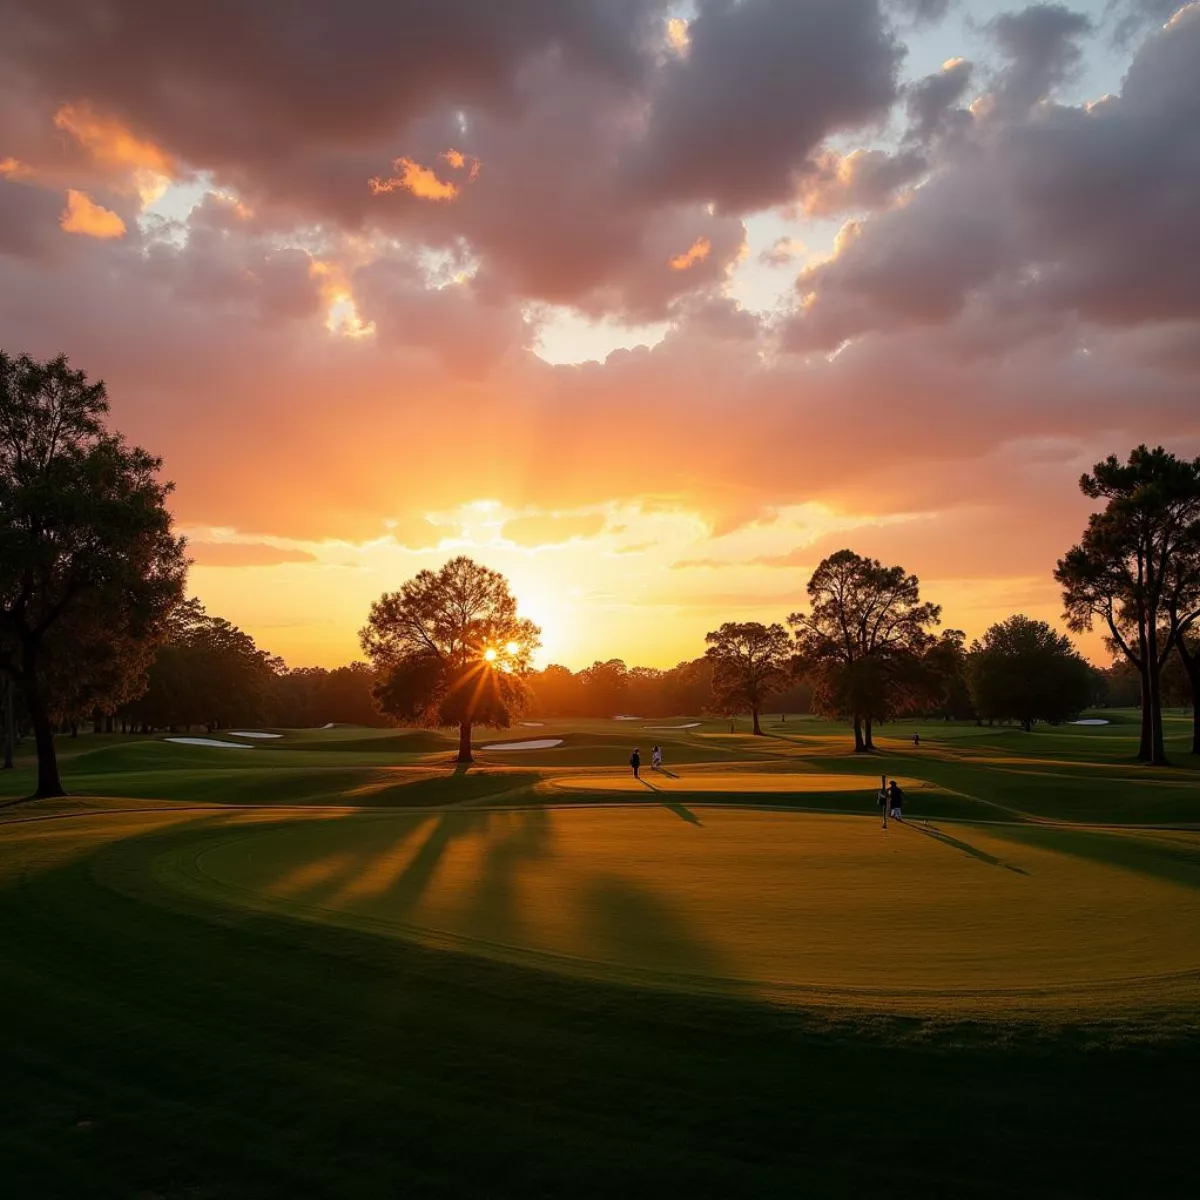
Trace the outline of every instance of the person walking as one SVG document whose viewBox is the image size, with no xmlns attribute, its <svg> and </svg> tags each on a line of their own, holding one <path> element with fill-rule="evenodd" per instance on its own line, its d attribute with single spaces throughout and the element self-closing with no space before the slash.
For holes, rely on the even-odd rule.
<svg viewBox="0 0 1200 1200">
<path fill-rule="evenodd" d="M 639 748 L 635 748 L 629 760 L 635 780 L 640 778 L 640 769 L 641 761 Z"/>
<path fill-rule="evenodd" d="M 662 767 L 662 751 L 659 745 L 654 745 L 652 752 L 652 766 L 654 770 L 659 771 Z"/>
<path fill-rule="evenodd" d="M 903 820 L 902 812 L 903 798 L 903 794 L 902 790 L 895 780 L 891 780 L 888 788 L 890 803 L 891 816 L 898 820 Z"/>
<path fill-rule="evenodd" d="M 877 798 L 882 817 L 882 829 L 887 830 L 888 815 L 890 799 L 885 775 L 881 775 L 881 780 L 880 787 Z"/>
<path fill-rule="evenodd" d="M 919 748 L 920 742 L 920 737 L 919 732 L 914 732 L 913 739 L 913 744 L 914 748 Z"/>
</svg>

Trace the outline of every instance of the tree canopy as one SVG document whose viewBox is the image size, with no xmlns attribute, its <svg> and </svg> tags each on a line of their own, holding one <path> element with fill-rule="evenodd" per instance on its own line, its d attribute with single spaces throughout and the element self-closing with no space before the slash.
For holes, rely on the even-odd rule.
<svg viewBox="0 0 1200 1200">
<path fill-rule="evenodd" d="M 873 722 L 892 717 L 914 703 L 926 690 L 921 660 L 935 642 L 929 629 L 940 622 L 940 606 L 920 600 L 919 580 L 898 566 L 889 567 L 844 548 L 820 562 L 807 586 L 811 611 L 793 613 L 788 620 L 794 630 L 800 670 L 814 682 L 814 709 L 852 720 L 856 752 L 873 750 Z"/>
<path fill-rule="evenodd" d="M 714 666 L 712 683 L 715 709 L 728 715 L 750 710 L 754 735 L 761 735 L 760 714 L 768 699 L 784 690 L 789 680 L 794 653 L 790 637 L 781 624 L 766 625 L 756 622 L 728 622 L 706 636 L 707 654 Z"/>
<path fill-rule="evenodd" d="M 1166 763 L 1161 710 L 1161 670 L 1175 643 L 1200 617 L 1200 460 L 1182 460 L 1160 447 L 1152 450 L 1143 445 L 1133 450 L 1124 464 L 1112 455 L 1080 479 L 1080 488 L 1090 498 L 1105 501 L 1105 508 L 1091 516 L 1080 542 L 1059 561 L 1054 576 L 1062 587 L 1066 620 L 1073 631 L 1091 630 L 1096 620 L 1104 622 L 1113 643 L 1138 670 L 1141 683 L 1142 731 L 1138 758 L 1154 764 Z"/>
<path fill-rule="evenodd" d="M 968 656 L 967 677 L 975 710 L 982 719 L 1018 720 L 1025 731 L 1031 730 L 1035 722 L 1059 723 L 1078 715 L 1088 704 L 1093 690 L 1092 670 L 1065 635 L 1058 634 L 1049 624 L 1021 615 L 1015 615 L 989 628 L 980 640 L 974 643 Z"/>
<path fill-rule="evenodd" d="M 380 710 L 398 723 L 431 726 L 458 726 L 460 734 L 458 762 L 472 762 L 470 737 L 473 724 L 505 728 L 526 703 L 525 677 L 541 640 L 539 627 L 520 615 L 505 576 L 460 555 L 437 571 L 423 570 L 398 591 L 385 594 L 373 604 L 359 639 L 379 678 L 375 694 Z"/>
<path fill-rule="evenodd" d="M 153 646 L 164 635 L 170 615 L 182 597 L 187 565 L 183 540 L 174 535 L 166 500 L 172 486 L 158 479 L 161 461 L 106 428 L 107 396 L 103 382 L 91 383 L 61 355 L 45 362 L 0 353 L 0 668 L 16 680 L 28 710 L 38 752 L 37 796 L 62 795 L 53 742 L 53 721 L 79 708 L 113 708 L 139 687 Z"/>
</svg>

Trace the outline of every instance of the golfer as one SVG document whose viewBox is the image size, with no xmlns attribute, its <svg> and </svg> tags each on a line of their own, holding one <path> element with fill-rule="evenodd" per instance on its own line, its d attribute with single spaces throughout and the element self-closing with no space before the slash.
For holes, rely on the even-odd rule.
<svg viewBox="0 0 1200 1200">
<path fill-rule="evenodd" d="M 891 815 L 898 820 L 903 820 L 902 812 L 903 796 L 902 790 L 894 779 L 889 784 L 888 792 L 890 801 L 890 809 Z"/>
<path fill-rule="evenodd" d="M 639 776 L 641 761 L 639 748 L 635 748 L 629 760 L 635 780 L 641 777 Z"/>
<path fill-rule="evenodd" d="M 654 770 L 661 770 L 662 764 L 662 750 L 658 745 L 654 745 L 652 752 L 652 766 Z"/>
</svg>

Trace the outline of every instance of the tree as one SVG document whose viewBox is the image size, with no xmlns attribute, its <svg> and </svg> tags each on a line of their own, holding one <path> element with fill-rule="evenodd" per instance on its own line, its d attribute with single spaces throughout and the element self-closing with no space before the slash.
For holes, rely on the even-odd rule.
<svg viewBox="0 0 1200 1200">
<path fill-rule="evenodd" d="M 146 664 L 142 652 L 162 636 L 168 617 L 182 597 L 186 568 L 183 540 L 174 536 L 166 500 L 172 485 L 158 481 L 161 461 L 106 429 L 107 397 L 103 382 L 91 383 L 61 355 L 43 363 L 24 355 L 14 359 L 0 352 L 0 668 L 16 680 L 28 711 L 38 756 L 37 798 L 63 794 L 53 743 L 53 723 L 74 706 L 117 699 Z"/>
<path fill-rule="evenodd" d="M 976 716 L 966 679 L 967 651 L 964 631 L 954 629 L 943 630 L 937 641 L 930 646 L 924 657 L 924 666 L 927 679 L 928 699 L 935 714 L 946 719 L 965 720 Z"/>
<path fill-rule="evenodd" d="M 1089 498 L 1106 500 L 1105 509 L 1092 515 L 1080 542 L 1059 561 L 1054 576 L 1062 587 L 1066 619 L 1073 632 L 1091 629 L 1098 618 L 1105 622 L 1112 642 L 1140 672 L 1142 728 L 1138 759 L 1154 764 L 1166 764 L 1161 708 L 1161 670 L 1175 643 L 1200 618 L 1200 459 L 1185 462 L 1160 447 L 1152 450 L 1140 445 L 1123 465 L 1112 455 L 1079 480 L 1081 489 Z"/>
<path fill-rule="evenodd" d="M 814 704 L 819 711 L 850 718 L 854 728 L 855 752 L 873 751 L 873 721 L 889 718 L 919 702 L 925 689 L 920 661 L 935 642 L 928 628 L 940 622 L 940 606 L 920 600 L 918 577 L 844 549 L 821 561 L 809 582 L 810 613 L 793 613 L 788 621 L 795 631 L 800 671 L 814 682 Z"/>
<path fill-rule="evenodd" d="M 1200 638 L 1196 637 L 1189 628 L 1177 637 L 1175 644 L 1182 673 L 1185 677 L 1193 715 L 1193 739 L 1191 753 L 1200 756 Z"/>
<path fill-rule="evenodd" d="M 782 625 L 774 624 L 728 622 L 706 636 L 707 654 L 714 666 L 712 687 L 717 710 L 729 716 L 749 709 L 752 716 L 754 735 L 762 735 L 759 718 L 766 701 L 783 690 L 788 682 L 793 654 L 791 640 Z"/>
<path fill-rule="evenodd" d="M 1070 719 L 1086 708 L 1094 692 L 1091 666 L 1076 652 L 1069 639 L 1045 623 L 1019 614 L 989 628 L 981 640 L 974 643 L 968 656 L 967 676 L 974 707 L 981 718 L 1019 721 L 1027 733 L 1037 721 L 1056 723 Z"/>
<path fill-rule="evenodd" d="M 530 621 L 519 616 L 505 576 L 460 555 L 437 571 L 423 570 L 397 592 L 384 594 L 371 608 L 366 626 L 360 632 L 361 645 L 380 678 L 374 694 L 380 711 L 400 723 L 433 726 L 459 726 L 458 763 L 472 763 L 471 733 L 474 723 L 506 729 L 525 703 L 525 680 L 532 656 L 540 644 L 540 629 Z"/>
</svg>

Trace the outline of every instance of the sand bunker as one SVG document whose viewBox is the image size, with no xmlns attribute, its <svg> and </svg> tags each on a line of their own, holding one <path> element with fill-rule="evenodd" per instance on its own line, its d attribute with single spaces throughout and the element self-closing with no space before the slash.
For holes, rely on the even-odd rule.
<svg viewBox="0 0 1200 1200">
<path fill-rule="evenodd" d="M 646 731 L 665 731 L 690 729 L 700 727 L 702 723 L 697 721 L 684 724 L 669 726 L 645 726 Z"/>
<path fill-rule="evenodd" d="M 542 727 L 544 724 L 544 722 L 520 722 L 521 727 Z"/>
<path fill-rule="evenodd" d="M 207 738 L 191 737 L 170 737 L 163 740 L 176 744 L 219 748 L 248 749 L 254 748 L 244 743 L 237 743 Z"/>
<path fill-rule="evenodd" d="M 544 749 L 556 747 L 562 744 L 563 739 L 540 739 L 509 743 L 485 745 L 482 749 L 486 751 L 515 751 Z"/>
<path fill-rule="evenodd" d="M 1082 719 L 1071 722 L 1071 724 L 1079 726 L 1104 726 L 1110 723 L 1107 719 Z"/>
<path fill-rule="evenodd" d="M 256 739 L 273 739 L 282 737 L 282 734 L 268 732 L 254 731 L 231 731 L 229 736 Z"/>
<path fill-rule="evenodd" d="M 641 720 L 641 718 L 633 715 L 620 715 L 614 716 L 613 720 L 620 721 L 636 721 Z"/>
</svg>

